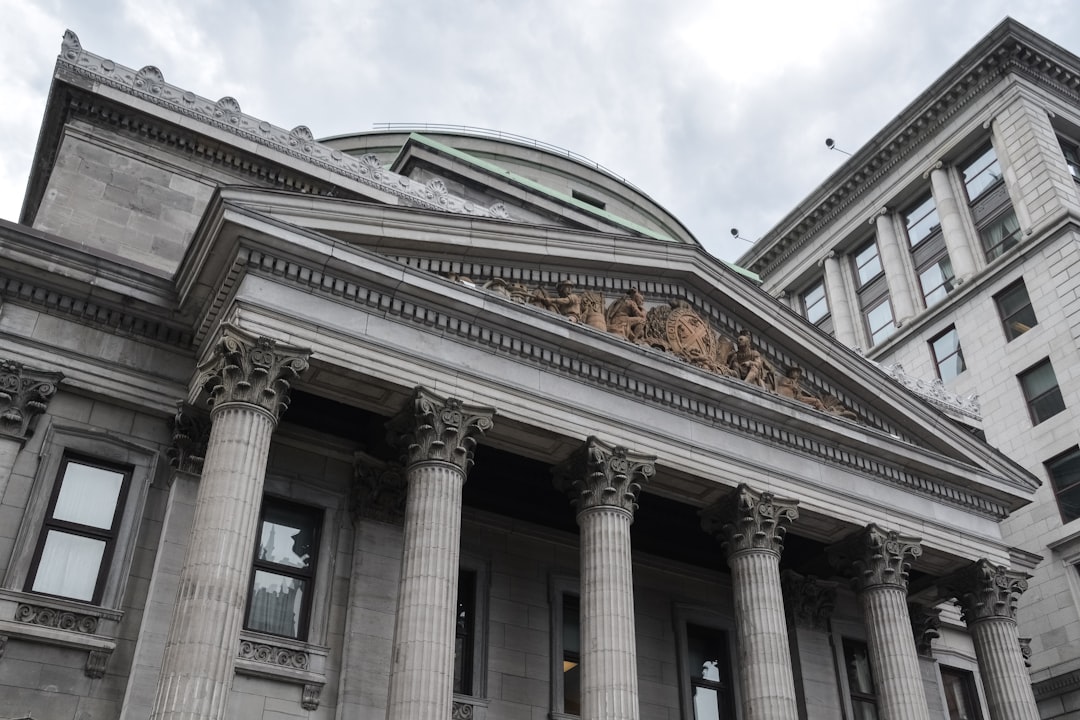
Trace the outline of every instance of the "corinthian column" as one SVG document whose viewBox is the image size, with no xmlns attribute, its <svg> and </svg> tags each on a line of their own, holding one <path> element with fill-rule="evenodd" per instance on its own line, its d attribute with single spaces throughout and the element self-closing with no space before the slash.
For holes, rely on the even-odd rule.
<svg viewBox="0 0 1080 720">
<path fill-rule="evenodd" d="M 403 449 L 407 488 L 401 582 L 395 625 L 387 720 L 449 719 L 452 711 L 454 650 L 462 491 L 473 457 L 477 435 L 492 427 L 493 409 L 464 405 L 460 399 L 439 397 L 424 388 L 417 388 L 410 403 L 388 426 L 392 442 Z"/>
<path fill-rule="evenodd" d="M 1026 575 L 992 564 L 986 560 L 981 560 L 943 580 L 941 585 L 958 598 L 963 617 L 971 632 L 989 710 L 992 720 L 1038 720 L 1039 716 L 1018 635 L 1016 619 L 1016 605 L 1019 595 L 1027 589 Z"/>
<path fill-rule="evenodd" d="M 0 501 L 2 499 L 18 454 L 32 433 L 38 417 L 43 414 L 63 377 L 62 373 L 36 371 L 12 361 L 0 361 Z"/>
<path fill-rule="evenodd" d="M 908 568 L 907 556 L 918 557 L 921 553 L 918 539 L 899 535 L 872 524 L 828 549 L 829 560 L 839 571 L 851 575 L 864 614 L 873 680 L 878 695 L 881 720 L 929 720 L 929 712 L 921 675 L 906 599 Z"/>
<path fill-rule="evenodd" d="M 797 501 L 781 499 L 768 492 L 756 492 L 744 484 L 739 486 L 733 495 L 703 513 L 703 528 L 720 538 L 732 575 L 743 718 L 747 720 L 798 720 L 798 710 L 779 568 L 779 562 L 786 530 L 783 524 L 797 518 Z"/>
<path fill-rule="evenodd" d="M 271 435 L 283 410 L 288 406 L 290 385 L 307 367 L 307 351 L 277 344 L 266 338 L 254 338 L 234 328 L 226 327 L 209 360 L 201 366 L 203 388 L 209 395 L 211 426 L 188 547 L 184 559 L 152 717 L 173 720 L 210 720 L 224 717 L 237 652 L 256 539 L 257 525 Z"/>
<path fill-rule="evenodd" d="M 556 470 L 556 485 L 569 494 L 576 509 L 580 535 L 581 720 L 637 720 L 639 714 L 630 529 L 639 491 L 654 473 L 655 458 L 631 452 L 624 447 L 609 445 L 591 436 L 585 446 Z"/>
</svg>

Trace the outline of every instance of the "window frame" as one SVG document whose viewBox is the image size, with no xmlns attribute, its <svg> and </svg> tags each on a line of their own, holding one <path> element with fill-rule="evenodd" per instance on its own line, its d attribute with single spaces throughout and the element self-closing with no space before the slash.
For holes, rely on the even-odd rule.
<svg viewBox="0 0 1080 720">
<path fill-rule="evenodd" d="M 462 577 L 466 574 L 471 574 L 473 579 L 473 624 L 470 648 L 471 659 L 470 668 L 471 679 L 470 692 L 454 692 L 454 699 L 477 706 L 477 701 L 486 698 L 487 685 L 488 613 L 488 605 L 490 569 L 488 563 L 478 556 L 463 551 L 459 559 L 459 591 Z"/>
<path fill-rule="evenodd" d="M 565 712 L 565 691 L 563 662 L 564 658 L 563 639 L 564 596 L 568 595 L 580 598 L 580 581 L 577 577 L 553 574 L 549 578 L 550 636 L 550 694 L 549 717 L 553 720 L 575 720 L 581 716 Z"/>
<path fill-rule="evenodd" d="M 1023 235 L 1015 210 L 1010 204 L 1006 204 L 1004 209 L 996 213 L 990 218 L 979 223 L 977 228 L 981 247 L 987 262 L 992 262 L 1000 257 L 1021 243 Z M 1006 221 L 1010 217 L 1017 222 L 1017 228 L 1007 236 L 1003 235 L 1001 241 L 993 245 L 988 244 L 988 232 Z"/>
<path fill-rule="evenodd" d="M 1080 471 L 1078 471 L 1076 480 L 1065 487 L 1059 489 L 1056 475 L 1053 467 L 1069 461 L 1074 461 L 1080 464 L 1080 446 L 1075 446 L 1049 459 L 1043 463 L 1051 488 L 1054 493 L 1054 498 L 1064 525 L 1080 518 L 1080 509 L 1075 516 L 1066 514 L 1059 498 L 1064 494 L 1074 492 L 1080 497 Z"/>
<path fill-rule="evenodd" d="M 972 205 L 985 196 L 992 190 L 1004 182 L 1003 172 L 1001 171 L 1000 160 L 992 143 L 988 141 L 981 145 L 979 149 L 969 155 L 957 168 L 968 200 L 968 204 Z M 998 174 L 996 178 L 982 187 L 976 195 L 971 196 L 971 183 L 996 165 Z M 989 153 L 993 153 L 993 160 L 969 178 L 967 177 L 967 173 L 977 161 L 984 157 Z"/>
<path fill-rule="evenodd" d="M 880 249 L 877 244 L 876 235 L 864 243 L 858 246 L 850 255 L 853 272 L 857 290 L 861 290 L 875 281 L 875 280 L 884 275 L 883 263 L 881 261 Z M 864 280 L 862 276 L 862 270 L 876 260 L 879 269 L 871 276 Z M 874 249 L 873 259 L 868 259 L 866 262 L 860 263 L 859 258 L 862 254 L 871 248 Z"/>
<path fill-rule="evenodd" d="M 27 593 L 96 605 L 100 604 L 108 571 L 111 566 L 119 535 L 121 521 L 134 470 L 132 466 L 106 462 L 86 455 L 65 451 L 62 455 L 44 517 L 41 522 L 37 541 L 23 589 Z M 105 543 L 93 590 L 89 599 L 51 593 L 33 589 L 48 536 L 53 531 L 67 535 L 99 540 Z M 67 475 L 66 471 L 70 464 L 75 464 L 109 471 L 122 475 L 121 485 L 113 508 L 111 524 L 107 529 L 54 518 L 55 508 Z"/>
<path fill-rule="evenodd" d="M 873 684 L 873 669 L 870 665 L 870 654 L 867 639 L 845 634 L 839 636 L 840 643 L 836 643 L 836 651 L 840 666 L 839 676 L 848 712 L 855 718 L 854 708 L 856 701 L 863 703 L 872 703 L 876 716 L 880 718 L 879 694 L 875 686 L 873 693 L 869 693 L 853 690 L 849 676 L 848 666 L 849 660 L 848 649 L 851 644 L 857 643 L 866 649 L 867 662 L 870 672 L 871 683 Z"/>
<path fill-rule="evenodd" d="M 1066 164 L 1075 182 L 1080 182 L 1080 144 L 1067 137 L 1057 132 L 1056 136 Z"/>
<path fill-rule="evenodd" d="M 904 220 L 904 228 L 908 241 L 909 248 L 914 250 L 936 235 L 941 235 L 941 225 L 936 200 L 931 191 L 927 191 L 919 196 L 919 200 L 910 204 L 901 214 Z M 938 222 L 927 229 L 925 233 L 916 239 L 912 235 L 911 231 L 913 227 L 917 226 L 925 220 L 931 217 L 932 214 Z M 929 202 L 930 208 L 916 219 L 912 221 L 913 214 L 920 209 Z"/>
<path fill-rule="evenodd" d="M 950 325 L 938 334 L 930 338 L 928 342 L 938 378 L 944 383 L 948 383 L 967 370 L 957 329 L 955 325 Z M 955 337 L 955 350 L 943 356 L 938 355 L 937 343 L 951 334 Z M 955 357 L 959 357 L 960 367 L 955 373 L 946 378 L 942 370 L 943 364 Z"/>
<path fill-rule="evenodd" d="M 824 323 L 830 319 L 831 315 L 831 311 L 824 277 L 820 277 L 799 295 L 804 318 L 810 323 L 820 327 Z M 817 318 L 811 319 L 811 310 L 820 306 L 824 308 L 824 312 Z M 807 302 L 810 295 L 820 291 L 820 298 L 812 302 Z"/>
<path fill-rule="evenodd" d="M 948 688 L 946 684 L 946 674 L 960 679 L 964 699 L 972 712 L 972 716 L 963 720 L 983 720 L 982 704 L 975 673 L 971 670 L 948 665 L 939 665 L 939 673 L 941 680 L 941 689 L 945 702 L 943 710 L 948 714 L 950 713 L 948 705 Z"/>
<path fill-rule="evenodd" d="M 50 422 L 41 433 L 40 458 L 30 494 L 12 550 L 11 560 L 3 581 L 3 589 L 35 598 L 54 598 L 59 602 L 94 614 L 120 610 L 128 582 L 139 530 L 149 489 L 157 474 L 160 455 L 157 449 L 135 443 L 107 431 Z M 94 603 L 25 591 L 47 512 L 55 490 L 61 463 L 66 456 L 80 456 L 111 465 L 130 467 L 132 474 L 122 503 L 118 502 L 120 520 L 111 558 L 107 565 L 103 562 L 104 580 L 99 597 Z"/>
<path fill-rule="evenodd" d="M 673 617 L 675 633 L 677 670 L 680 704 L 680 716 L 682 720 L 696 720 L 693 698 L 693 682 L 689 666 L 688 651 L 689 647 L 687 626 L 695 626 L 720 632 L 726 636 L 727 652 L 726 662 L 727 682 L 729 687 L 728 702 L 731 712 L 730 717 L 736 717 L 741 704 L 740 689 L 737 672 L 738 664 L 736 642 L 736 630 L 732 618 L 720 614 L 713 608 L 675 602 L 673 606 Z"/>
<path fill-rule="evenodd" d="M 1038 319 L 1022 276 L 992 296 L 1008 343 L 1038 326 Z M 1003 303 L 1005 296 L 1013 294 L 1018 290 L 1022 290 L 1026 303 L 1012 313 L 1006 313 Z M 1011 328 L 1010 321 L 1026 309 L 1030 310 L 1034 322 L 1024 330 L 1015 331 Z"/>
<path fill-rule="evenodd" d="M 879 301 L 870 306 L 866 307 L 863 311 L 864 320 L 870 341 L 871 347 L 876 346 L 886 341 L 895 333 L 898 328 L 896 324 L 895 314 L 892 307 L 890 298 L 887 295 Z M 870 320 L 870 314 L 883 305 L 888 305 L 890 320 L 888 324 L 883 325 L 875 332 Z M 888 333 L 879 339 L 877 336 L 880 332 L 888 327 L 891 322 L 891 329 Z"/>
<path fill-rule="evenodd" d="M 260 505 L 251 570 L 248 581 L 243 626 L 244 631 L 256 633 L 305 643 L 309 641 L 318 574 L 325 512 L 324 508 L 301 503 L 272 494 L 264 494 Z M 301 601 L 301 607 L 297 623 L 297 634 L 293 636 L 250 627 L 256 573 L 260 570 L 282 576 L 305 580 L 307 588 Z M 258 556 L 262 535 L 262 529 L 268 506 L 282 508 L 308 515 L 313 521 L 311 563 L 305 568 L 299 568 L 285 564 L 262 560 Z"/>
<path fill-rule="evenodd" d="M 1038 425 L 1063 412 L 1066 407 L 1050 358 L 1047 357 L 1024 370 L 1016 375 L 1021 388 L 1023 396 L 1027 405 L 1033 426 Z M 1049 367 L 1054 379 L 1054 384 L 1052 388 L 1044 391 L 1035 397 L 1030 397 L 1025 380 L 1044 367 Z M 1060 408 L 1049 414 L 1041 417 L 1036 414 L 1035 403 L 1052 396 L 1053 392 L 1057 394 L 1060 405 Z"/>
</svg>

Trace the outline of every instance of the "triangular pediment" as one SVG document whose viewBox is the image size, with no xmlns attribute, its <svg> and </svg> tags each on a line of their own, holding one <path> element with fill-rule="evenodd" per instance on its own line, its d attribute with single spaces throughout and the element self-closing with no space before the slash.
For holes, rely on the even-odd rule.
<svg viewBox="0 0 1080 720">
<path fill-rule="evenodd" d="M 295 234 L 350 250 L 369 269 L 380 263 L 397 274 L 399 293 L 423 293 L 429 303 L 466 304 L 476 323 L 528 341 L 543 337 L 571 363 L 576 359 L 662 388 L 648 391 L 664 403 L 664 383 L 680 386 L 692 403 L 695 393 L 740 416 L 733 426 L 768 426 L 768 437 L 811 438 L 821 456 L 857 464 L 860 449 L 894 461 L 895 471 L 947 476 L 979 486 L 996 485 L 998 499 L 1031 491 L 1038 481 L 909 391 L 878 366 L 840 344 L 760 290 L 752 281 L 693 246 L 615 235 L 479 219 L 464 221 L 443 214 L 261 191 L 226 190 L 215 212 L 235 215 L 250 240 L 252 226 L 281 240 Z"/>
</svg>

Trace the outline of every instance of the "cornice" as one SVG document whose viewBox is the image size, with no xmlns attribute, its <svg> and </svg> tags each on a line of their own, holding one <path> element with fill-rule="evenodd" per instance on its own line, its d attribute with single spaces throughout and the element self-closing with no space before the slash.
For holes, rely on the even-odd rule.
<svg viewBox="0 0 1080 720">
<path fill-rule="evenodd" d="M 735 262 L 766 277 L 806 245 L 834 219 L 890 172 L 934 137 L 943 125 L 1009 73 L 1014 73 L 1074 103 L 1080 102 L 1080 62 L 1075 56 L 1012 20 L 1006 20 L 924 92 L 785 218 L 753 248 Z"/>
<path fill-rule="evenodd" d="M 69 30 L 65 33 L 57 63 L 57 72 L 63 69 L 131 96 L 290 157 L 402 200 L 407 204 L 428 209 L 480 217 L 507 218 L 506 210 L 500 206 L 485 208 L 450 193 L 440 180 L 422 183 L 384 169 L 374 155 L 354 157 L 316 141 L 310 129 L 303 125 L 287 130 L 243 113 L 236 99 L 226 96 L 214 102 L 166 82 L 161 71 L 152 65 L 137 71 L 84 50 L 76 34 Z"/>
<path fill-rule="evenodd" d="M 487 351 L 513 356 L 517 361 L 553 372 L 577 377 L 590 384 L 619 392 L 758 440 L 884 481 L 984 516 L 1001 519 L 1010 511 L 1002 501 L 937 479 L 937 473 L 917 473 L 910 470 L 911 452 L 926 452 L 910 444 L 895 463 L 880 460 L 883 447 L 902 441 L 885 433 L 839 420 L 866 438 L 861 451 L 858 442 L 843 446 L 816 431 L 823 423 L 818 414 L 732 378 L 714 375 L 656 350 L 634 346 L 604 331 L 577 325 L 581 332 L 615 345 L 602 356 L 588 356 L 565 340 L 524 330 L 538 327 L 550 312 L 505 301 L 517 311 L 536 319 L 521 318 L 514 328 L 500 325 L 495 315 L 467 311 L 456 313 L 415 296 L 407 298 L 328 273 L 325 268 L 310 267 L 262 250 L 241 247 L 237 261 L 247 272 L 296 287 L 403 323 L 419 325 L 459 343 L 484 347 Z M 680 367 L 677 373 L 646 373 L 643 369 L 658 362 Z M 484 304 L 499 303 L 501 298 L 484 297 Z M 769 405 L 761 405 L 762 397 L 774 401 Z M 640 362 L 635 362 L 632 355 L 643 354 Z M 673 285 L 670 292 L 677 294 L 681 289 Z"/>
</svg>

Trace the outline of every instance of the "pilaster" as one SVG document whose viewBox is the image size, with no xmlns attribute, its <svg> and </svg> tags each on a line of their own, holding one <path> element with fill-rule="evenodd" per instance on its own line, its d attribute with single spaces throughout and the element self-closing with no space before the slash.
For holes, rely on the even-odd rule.
<svg viewBox="0 0 1080 720">
<path fill-rule="evenodd" d="M 306 369 L 308 351 L 275 343 L 226 326 L 207 361 L 201 367 L 201 383 L 211 407 L 211 426 L 188 547 L 181 572 L 153 715 L 153 719 L 214 720 L 225 717 L 250 577 L 263 484 L 272 433 L 281 413 L 288 407 L 290 386 Z"/>
<path fill-rule="evenodd" d="M 653 475 L 655 459 L 590 437 L 583 448 L 555 470 L 555 485 L 569 494 L 576 511 L 581 534 L 580 545 L 581 584 L 580 598 L 581 648 L 581 720 L 638 720 L 639 710 L 630 528 L 640 491 Z"/>
<path fill-rule="evenodd" d="M 956 597 L 964 619 L 970 630 L 992 720 L 1037 720 L 1039 716 L 1018 635 L 1016 620 L 1016 605 L 1020 594 L 1027 589 L 1027 576 L 983 559 L 940 581 L 940 585 L 947 593 Z"/>
<path fill-rule="evenodd" d="M 739 675 L 743 715 L 748 720 L 797 719 L 798 712 L 779 568 L 779 562 L 787 523 L 798 517 L 797 501 L 777 498 L 771 492 L 757 492 L 742 483 L 729 498 L 703 511 L 703 528 L 720 539 L 732 573 L 738 652 L 742 663 Z"/>
<path fill-rule="evenodd" d="M 874 683 L 878 691 L 881 720 L 929 720 L 929 712 L 906 601 L 909 559 L 922 555 L 919 540 L 872 524 L 827 549 L 829 560 L 838 571 L 850 576 L 863 610 Z"/>
<path fill-rule="evenodd" d="M 405 409 L 387 425 L 391 439 L 401 450 L 407 485 L 402 572 L 395 628 L 387 720 L 408 720 L 449 717 L 452 711 L 454 646 L 461 515 L 461 492 L 473 459 L 477 436 L 491 427 L 495 410 L 467 405 L 457 398 L 442 398 L 419 386 Z"/>
</svg>

